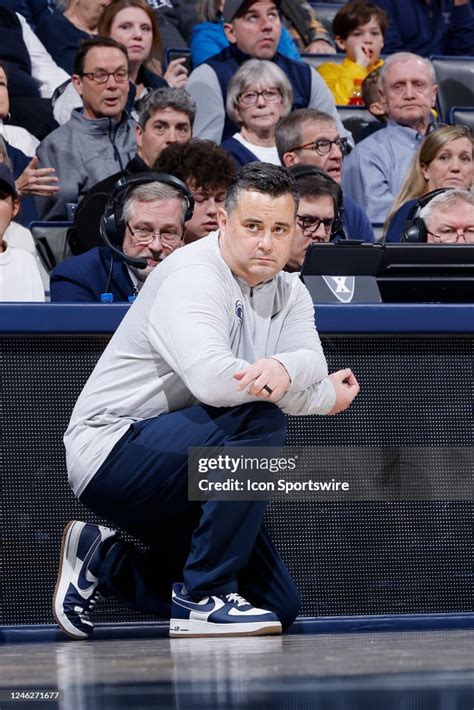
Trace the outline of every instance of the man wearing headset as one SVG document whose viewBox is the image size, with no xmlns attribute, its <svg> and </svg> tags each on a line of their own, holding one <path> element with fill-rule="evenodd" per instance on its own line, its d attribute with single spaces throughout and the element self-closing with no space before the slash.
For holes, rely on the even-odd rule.
<svg viewBox="0 0 474 710">
<path fill-rule="evenodd" d="M 110 220 L 118 226 L 109 237 L 111 244 L 103 247 L 96 247 L 78 256 L 65 260 L 53 269 L 50 282 L 51 302 L 99 302 L 103 301 L 126 302 L 136 296 L 148 276 L 157 265 L 174 251 L 183 245 L 185 213 L 182 207 L 182 194 L 173 187 L 159 181 L 160 175 L 151 173 L 131 175 L 129 189 L 118 188 L 118 196 L 112 195 Z M 145 262 L 138 267 L 133 259 L 141 259 Z M 176 183 L 186 189 L 184 184 L 177 179 Z"/>
<path fill-rule="evenodd" d="M 189 500 L 187 471 L 189 447 L 281 447 L 286 440 L 287 415 L 335 414 L 349 407 L 360 387 L 349 368 L 330 374 L 314 323 L 314 305 L 298 275 L 282 271 L 291 250 L 298 199 L 296 182 L 283 167 L 253 162 L 240 170 L 230 184 L 224 207 L 218 211 L 219 230 L 175 252 L 155 269 L 104 352 L 76 404 L 64 439 L 70 484 L 79 500 L 96 514 L 138 538 L 146 547 L 145 551 L 121 540 L 113 529 L 72 520 L 63 533 L 60 569 L 54 597 L 54 614 L 62 629 L 74 639 L 87 639 L 94 629 L 90 616 L 100 595 L 113 595 L 123 603 L 170 619 L 170 636 L 262 635 L 279 633 L 290 626 L 299 611 L 299 592 L 263 524 L 266 500 Z"/>
<path fill-rule="evenodd" d="M 300 271 L 305 257 L 306 251 L 311 243 L 327 242 L 340 235 L 341 230 L 339 209 L 342 202 L 342 191 L 338 184 L 321 169 L 314 166 L 298 166 L 289 170 L 297 182 L 300 199 L 296 221 L 295 236 L 286 269 L 290 271 Z"/>
</svg>

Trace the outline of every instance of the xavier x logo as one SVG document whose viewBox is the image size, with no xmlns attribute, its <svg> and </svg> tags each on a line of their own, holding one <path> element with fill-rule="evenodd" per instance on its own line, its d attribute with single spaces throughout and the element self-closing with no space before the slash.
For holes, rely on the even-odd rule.
<svg viewBox="0 0 474 710">
<path fill-rule="evenodd" d="M 354 276 L 327 276 L 323 275 L 323 278 L 326 284 L 334 295 L 342 302 L 351 302 L 354 295 L 355 281 Z"/>
</svg>

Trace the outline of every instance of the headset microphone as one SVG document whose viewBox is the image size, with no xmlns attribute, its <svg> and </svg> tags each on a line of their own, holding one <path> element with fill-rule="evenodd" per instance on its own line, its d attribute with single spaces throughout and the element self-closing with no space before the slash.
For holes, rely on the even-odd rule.
<svg viewBox="0 0 474 710">
<path fill-rule="evenodd" d="M 127 255 L 112 243 L 109 238 L 107 233 L 107 229 L 105 225 L 105 220 L 103 216 L 100 223 L 100 235 L 104 242 L 109 248 L 113 252 L 118 255 L 123 262 L 135 268 L 140 269 L 146 269 L 148 264 L 146 259 L 137 257 L 132 257 Z"/>
</svg>

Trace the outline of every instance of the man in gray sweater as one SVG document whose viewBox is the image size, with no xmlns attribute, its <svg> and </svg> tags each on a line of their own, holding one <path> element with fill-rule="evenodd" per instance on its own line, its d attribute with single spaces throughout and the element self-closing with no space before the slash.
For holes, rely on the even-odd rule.
<svg viewBox="0 0 474 710">
<path fill-rule="evenodd" d="M 64 531 L 59 575 L 54 598 L 55 619 L 71 638 L 88 638 L 94 629 L 89 616 L 100 594 L 116 596 L 121 602 L 170 619 L 170 636 L 260 635 L 278 633 L 290 626 L 299 611 L 299 592 L 263 525 L 266 500 L 188 500 L 188 447 L 263 447 L 282 446 L 286 437 L 286 415 L 335 414 L 347 408 L 359 391 L 357 380 L 348 368 L 328 375 L 327 365 L 315 326 L 312 299 L 297 275 L 282 271 L 292 247 L 298 198 L 295 181 L 283 167 L 255 162 L 244 167 L 231 182 L 224 207 L 219 210 L 219 230 L 171 254 L 147 279 L 139 296 L 108 345 L 77 402 L 65 438 L 69 481 L 76 495 L 90 510 L 137 537 L 148 549 L 144 552 L 121 540 L 114 530 L 73 520 Z"/>
<path fill-rule="evenodd" d="M 59 191 L 49 197 L 37 197 L 36 202 L 39 215 L 42 220 L 60 220 L 68 218 L 67 203 L 75 203 L 97 182 L 123 169 L 136 152 L 135 124 L 125 110 L 129 89 L 128 55 L 125 47 L 112 39 L 98 37 L 83 42 L 76 57 L 72 82 L 83 99 L 83 108 L 74 110 L 69 121 L 51 133 L 38 147 L 37 154 L 40 162 L 39 167 L 51 167 L 55 169 L 59 184 Z"/>
</svg>

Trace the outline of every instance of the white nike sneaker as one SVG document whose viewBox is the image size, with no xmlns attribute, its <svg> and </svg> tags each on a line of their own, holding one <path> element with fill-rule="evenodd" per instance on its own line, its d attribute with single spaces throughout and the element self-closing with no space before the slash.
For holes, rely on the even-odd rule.
<svg viewBox="0 0 474 710">
<path fill-rule="evenodd" d="M 98 590 L 98 579 L 100 566 L 104 556 L 104 542 L 117 535 L 115 531 L 105 527 L 77 521 L 70 521 L 63 532 L 61 548 L 60 563 L 55 591 L 53 598 L 53 613 L 57 622 L 64 632 L 74 639 L 85 639 L 91 635 L 94 627 L 89 617 L 101 595 Z"/>
<path fill-rule="evenodd" d="M 237 593 L 232 593 L 207 597 L 198 602 L 192 601 L 185 591 L 184 584 L 174 584 L 172 591 L 172 604 L 170 624 L 170 637 L 239 636 L 282 634 L 282 626 L 276 614 L 271 611 L 254 607 L 246 600 Z"/>
</svg>

